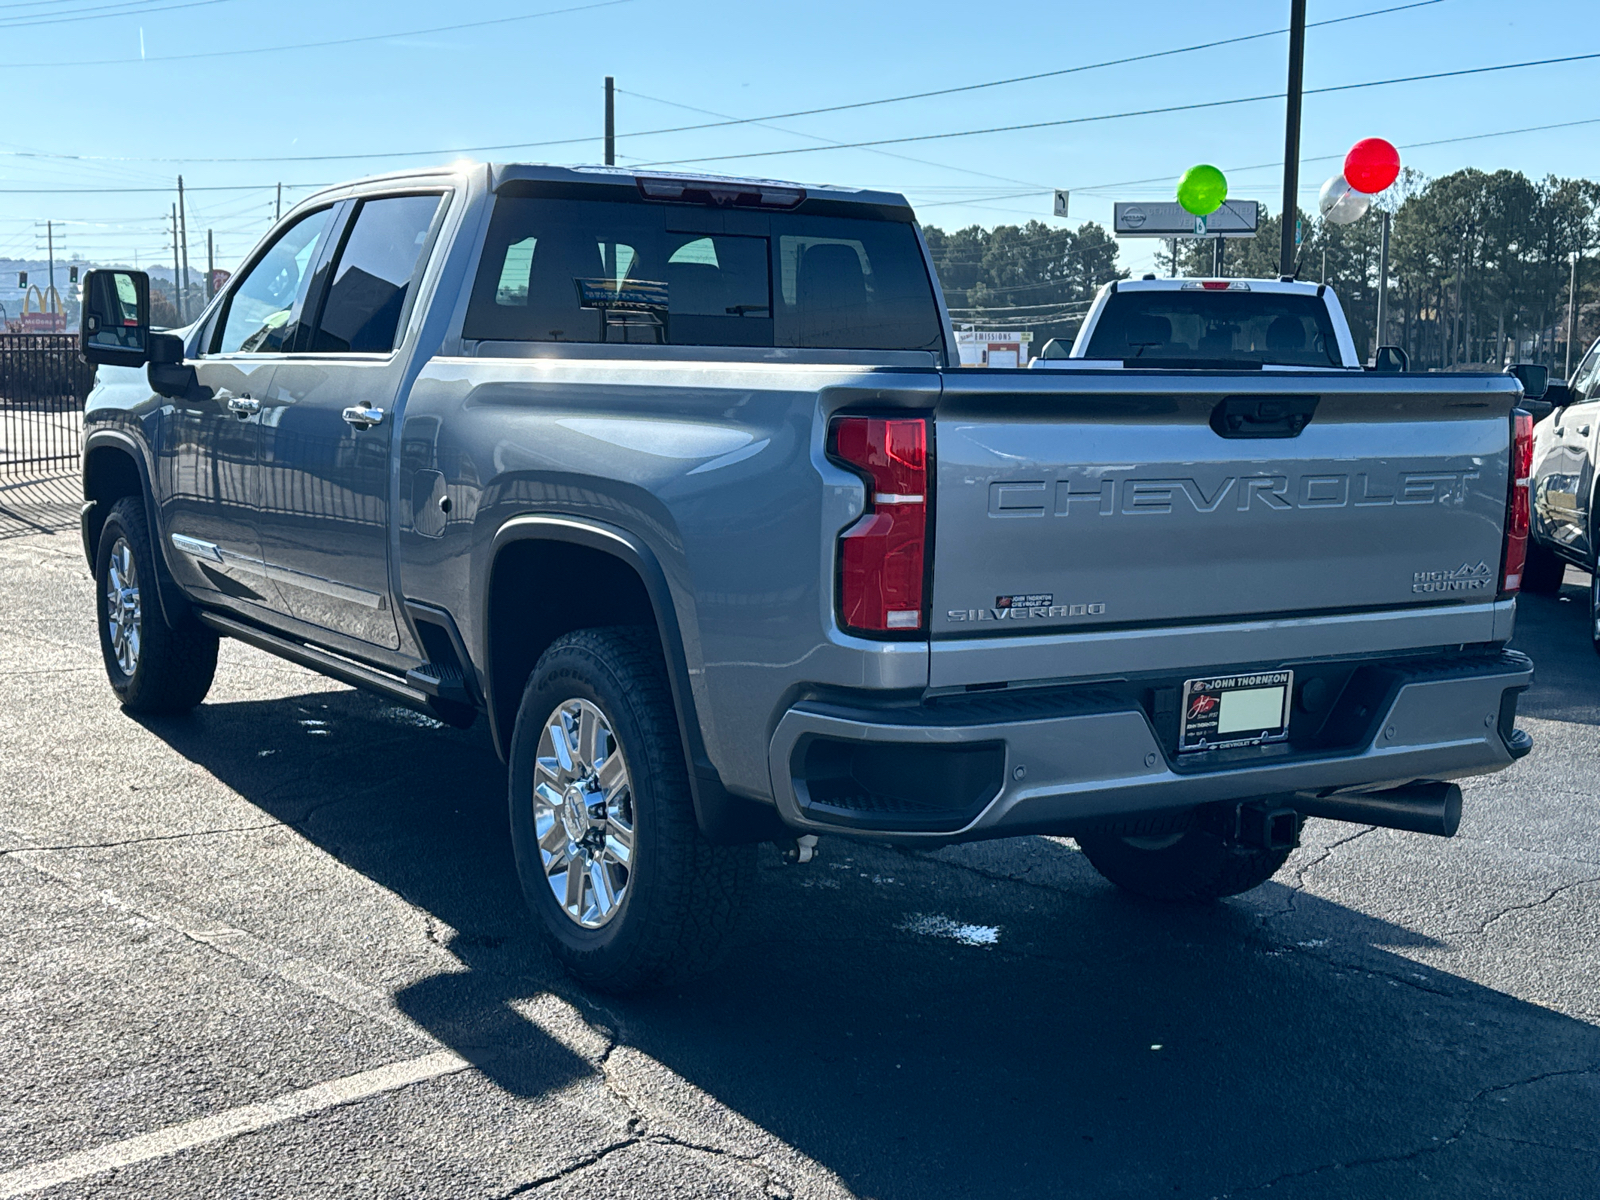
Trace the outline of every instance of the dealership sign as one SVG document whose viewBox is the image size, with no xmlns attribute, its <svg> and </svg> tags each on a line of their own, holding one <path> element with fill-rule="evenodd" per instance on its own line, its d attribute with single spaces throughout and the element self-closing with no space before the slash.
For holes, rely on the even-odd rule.
<svg viewBox="0 0 1600 1200">
<path fill-rule="evenodd" d="M 1253 200 L 1227 200 L 1215 211 L 1199 219 L 1176 202 L 1118 202 L 1114 204 L 1114 234 L 1121 237 L 1191 238 L 1195 236 L 1245 238 L 1257 236 L 1261 206 Z"/>
</svg>

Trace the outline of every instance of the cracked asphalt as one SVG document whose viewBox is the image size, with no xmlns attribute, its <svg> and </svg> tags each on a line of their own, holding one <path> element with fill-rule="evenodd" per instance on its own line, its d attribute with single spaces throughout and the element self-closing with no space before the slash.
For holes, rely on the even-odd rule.
<svg viewBox="0 0 1600 1200">
<path fill-rule="evenodd" d="M 453 731 L 231 642 L 208 703 L 185 719 L 137 720 L 121 712 L 104 682 L 92 625 L 92 592 L 68 506 L 11 491 L 0 502 L 0 1197 L 1149 1197 L 1600 1196 L 1600 663 L 1584 633 L 1587 579 L 1573 571 L 1560 599 L 1524 599 L 1517 642 L 1539 665 L 1520 723 L 1539 741 L 1533 756 L 1498 776 L 1469 783 L 1462 833 L 1450 841 L 1317 821 L 1278 878 L 1248 895 L 1202 910 L 1137 902 L 1102 883 L 1070 842 L 1039 837 L 917 854 L 824 841 L 818 863 L 788 867 L 769 849 L 739 944 L 724 969 L 695 985 L 644 1000 L 594 1000 L 565 981 L 539 946 L 511 869 L 502 770 L 482 729 Z"/>
</svg>

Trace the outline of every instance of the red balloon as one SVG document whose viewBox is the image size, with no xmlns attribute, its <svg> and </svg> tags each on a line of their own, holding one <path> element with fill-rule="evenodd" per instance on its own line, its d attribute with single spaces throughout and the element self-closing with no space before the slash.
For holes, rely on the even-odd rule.
<svg viewBox="0 0 1600 1200">
<path fill-rule="evenodd" d="M 1393 184 L 1400 172 L 1401 164 L 1399 152 L 1395 146 L 1381 138 L 1368 138 L 1357 142 L 1348 153 L 1345 160 L 1343 174 L 1350 187 L 1359 193 L 1371 194 L 1381 192 Z"/>
</svg>

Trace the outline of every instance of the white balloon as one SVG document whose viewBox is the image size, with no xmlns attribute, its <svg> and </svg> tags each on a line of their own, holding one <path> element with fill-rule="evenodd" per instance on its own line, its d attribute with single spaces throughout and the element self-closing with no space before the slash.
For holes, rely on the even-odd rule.
<svg viewBox="0 0 1600 1200">
<path fill-rule="evenodd" d="M 1372 198 L 1368 195 L 1355 191 L 1341 173 L 1328 180 L 1321 188 L 1319 198 L 1319 208 L 1324 220 L 1332 224 L 1341 225 L 1350 224 L 1364 216 L 1369 210 Z"/>
</svg>

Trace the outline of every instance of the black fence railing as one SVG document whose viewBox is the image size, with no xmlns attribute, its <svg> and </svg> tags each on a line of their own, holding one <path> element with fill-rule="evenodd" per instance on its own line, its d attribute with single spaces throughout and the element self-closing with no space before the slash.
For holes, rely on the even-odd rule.
<svg viewBox="0 0 1600 1200">
<path fill-rule="evenodd" d="M 94 368 L 80 359 L 77 334 L 0 334 L 0 476 L 17 477 L 57 473 L 75 468 L 80 456 L 83 403 L 94 383 Z"/>
</svg>

